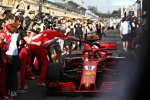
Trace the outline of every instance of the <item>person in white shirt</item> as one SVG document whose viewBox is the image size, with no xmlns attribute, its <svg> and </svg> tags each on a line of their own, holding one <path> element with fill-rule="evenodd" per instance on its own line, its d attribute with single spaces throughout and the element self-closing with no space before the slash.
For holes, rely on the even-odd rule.
<svg viewBox="0 0 150 100">
<path fill-rule="evenodd" d="M 131 28 L 128 22 L 129 21 L 126 21 L 125 17 L 124 19 L 123 17 L 122 22 L 120 26 L 120 35 L 122 39 L 123 43 L 123 48 L 126 52 L 128 49 L 128 35 L 131 30 Z"/>
<path fill-rule="evenodd" d="M 7 38 L 5 42 L 5 48 L 6 46 L 5 52 L 7 60 L 6 67 L 6 87 L 9 92 L 10 97 L 11 96 L 15 96 L 17 95 L 16 90 L 17 89 L 18 89 L 20 81 L 20 59 L 18 55 L 18 51 L 17 42 L 19 36 L 18 31 L 18 27 L 20 24 L 18 21 L 17 23 L 15 18 L 16 18 L 13 14 L 10 14 L 6 15 L 5 19 L 5 23 L 8 23 L 8 29 L 7 33 L 8 33 L 7 37 L 4 38 Z M 11 23 L 7 21 L 10 20 L 11 20 Z M 15 86 L 17 87 L 14 87 Z"/>
</svg>

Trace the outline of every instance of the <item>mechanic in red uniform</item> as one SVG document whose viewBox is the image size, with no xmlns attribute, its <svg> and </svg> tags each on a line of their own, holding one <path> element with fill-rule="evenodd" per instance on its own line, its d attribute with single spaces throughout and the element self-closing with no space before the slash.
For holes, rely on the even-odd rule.
<svg viewBox="0 0 150 100">
<path fill-rule="evenodd" d="M 10 27 L 10 24 L 14 23 L 14 20 L 15 18 L 13 14 L 7 14 L 7 16 L 3 19 L 4 21 L 3 26 L 2 24 L 3 28 L 0 34 L 1 36 L 3 46 L 2 47 L 2 53 L 1 51 L 3 59 L 4 62 L 0 62 L 3 64 L 1 64 L 0 65 L 2 65 L 2 70 L 1 68 L 2 74 L 2 75 L 0 79 L 3 79 L 0 81 L 4 83 L 2 84 L 5 84 L 6 78 L 6 73 L 7 75 L 6 70 L 6 63 L 5 65 L 6 61 L 6 57 L 7 58 L 5 53 L 8 49 L 9 45 L 6 45 L 10 43 L 8 42 L 11 42 L 10 35 L 8 28 Z M 12 98 L 9 94 L 8 96 L 8 92 L 5 88 L 4 90 L 4 86 L 6 87 L 6 85 L 4 85 L 3 88 L 3 92 L 2 90 L 3 96 L 5 99 L 12 99 Z"/>
<path fill-rule="evenodd" d="M 35 58 L 36 56 L 39 62 L 39 64 L 43 65 L 40 75 L 40 78 L 39 83 L 40 81 L 44 82 L 45 80 L 46 73 L 48 65 L 48 61 L 47 57 L 46 48 L 57 41 L 59 39 L 64 39 L 76 41 L 80 41 L 80 39 L 79 39 L 65 35 L 60 32 L 61 31 L 53 30 L 45 30 L 41 32 L 41 33 L 34 36 L 33 36 L 31 44 L 29 45 L 31 53 L 31 54 L 35 55 Z M 32 31 L 35 31 L 33 30 L 37 28 L 36 27 L 35 27 L 34 26 Z M 36 44 L 36 45 L 33 44 L 37 43 Z M 41 62 L 43 63 L 40 63 Z"/>
<path fill-rule="evenodd" d="M 19 34 L 18 45 L 19 52 L 19 56 L 21 60 L 21 68 L 20 75 L 21 77 L 20 88 L 26 90 L 28 89 L 28 87 L 25 81 L 25 78 L 27 73 L 26 72 L 27 66 L 29 66 L 30 62 L 29 64 L 30 59 L 28 50 L 27 49 L 26 43 L 29 44 L 30 44 L 31 40 L 33 36 L 33 32 L 30 36 L 31 37 L 28 37 L 26 32 L 20 25 L 20 28 L 18 30 Z M 17 20 L 20 21 L 20 19 Z"/>
<path fill-rule="evenodd" d="M 26 87 L 25 82 L 26 68 L 28 65 L 32 65 L 30 64 L 31 62 L 31 55 L 36 57 L 39 61 L 41 69 L 40 77 L 38 81 L 37 80 L 38 84 L 38 85 L 45 86 L 45 76 L 47 68 L 49 62 L 48 61 L 47 54 L 45 50 L 45 49 L 38 45 L 39 41 L 32 41 L 31 43 L 31 40 L 33 36 L 33 35 L 37 35 L 33 32 L 32 31 L 31 29 L 29 33 L 29 30 L 27 33 L 26 31 L 22 29 L 20 32 L 21 40 L 25 40 L 23 41 L 26 42 L 26 47 L 24 43 L 23 45 L 24 46 L 20 48 L 19 57 L 20 55 L 21 61 L 21 84 L 22 88 L 25 88 Z"/>
<path fill-rule="evenodd" d="M 45 81 L 45 76 L 44 78 L 42 74 L 44 74 L 45 73 L 49 62 L 48 61 L 46 52 L 42 47 L 37 45 L 36 43 L 30 42 L 32 37 L 33 37 L 34 33 L 30 33 L 32 34 L 28 37 L 27 33 L 26 32 L 22 32 L 21 35 L 22 39 L 25 40 L 26 44 L 27 42 L 27 46 L 22 47 L 19 53 L 19 55 L 21 59 L 21 84 L 22 88 L 25 88 L 26 86 L 25 82 L 26 68 L 29 64 L 30 66 L 31 60 L 31 55 L 36 56 L 39 61 L 41 65 L 42 70 L 41 73 L 39 81 L 38 79 L 38 84 L 40 85 L 44 85 Z"/>
<path fill-rule="evenodd" d="M 64 32 L 60 29 L 55 29 L 57 30 L 45 30 L 40 33 L 43 34 L 43 39 L 41 45 L 42 46 L 45 48 L 46 48 L 57 41 L 59 39 L 69 40 L 76 41 L 83 41 L 83 40 L 76 38 L 66 35 L 65 35 L 61 32 Z"/>
<path fill-rule="evenodd" d="M 1 67 L 0 70 L 1 68 L 0 77 L 1 81 L 0 82 L 1 86 L 0 84 L 0 92 L 1 92 L 0 94 L 2 94 L 3 98 L 6 99 L 12 100 L 14 98 L 8 94 L 8 90 L 6 88 L 6 83 L 5 85 L 6 77 L 6 73 L 7 75 L 6 70 L 6 56 L 5 52 L 8 50 L 8 46 L 5 44 L 7 44 L 6 41 L 9 42 L 10 42 L 10 36 L 8 28 L 10 27 L 10 24 L 14 23 L 14 17 L 15 19 L 14 15 L 10 14 L 8 14 L 7 17 L 4 18 L 5 22 L 3 24 L 3 29 L 0 33 L 1 39 L 1 44 L 0 42 L 1 47 L 0 45 L 1 50 L 1 54 L 0 56 L 2 57 L 2 61 L 1 59 L 0 62 Z"/>
<path fill-rule="evenodd" d="M 9 95 L 8 96 L 8 92 L 5 85 L 5 80 L 6 72 L 6 68 L 4 59 L 4 55 L 2 54 L 4 54 L 3 50 L 2 37 L 0 33 L 0 80 L 1 78 L 0 85 L 0 100 L 5 98 L 6 99 L 12 100 L 14 98 Z"/>
<path fill-rule="evenodd" d="M 21 60 L 21 73 L 20 71 L 21 77 L 21 88 L 24 89 L 28 89 L 28 87 L 25 81 L 26 74 L 29 74 L 27 73 L 26 73 L 27 65 L 28 67 L 30 63 L 27 61 L 31 60 L 29 56 L 29 53 L 27 49 L 28 49 L 25 43 L 26 41 L 26 43 L 30 43 L 31 39 L 33 35 L 32 34 L 29 38 L 26 33 L 27 32 L 21 31 L 20 36 L 21 41 L 20 39 L 19 52 L 19 56 Z"/>
<path fill-rule="evenodd" d="M 29 46 L 31 42 L 31 40 L 34 34 L 33 32 L 30 32 L 30 36 L 28 38 L 27 31 L 26 33 L 25 29 L 22 28 L 22 25 L 19 29 L 19 35 L 20 33 L 19 37 L 19 41 L 18 39 L 19 43 L 19 56 L 21 60 L 21 73 L 20 71 L 21 77 L 21 84 L 20 82 L 21 86 L 21 89 L 27 90 L 29 88 L 26 83 L 25 81 L 26 75 L 28 75 L 30 73 L 32 72 L 27 72 L 27 70 L 31 64 L 31 58 L 30 54 L 31 56 L 30 51 L 31 51 L 30 48 L 31 47 L 33 46 Z M 41 50 L 38 48 L 37 46 L 38 50 Z M 33 75 L 32 76 L 34 79 Z M 45 58 L 44 56 L 43 58 Z M 31 74 L 30 75 L 31 77 Z"/>
</svg>

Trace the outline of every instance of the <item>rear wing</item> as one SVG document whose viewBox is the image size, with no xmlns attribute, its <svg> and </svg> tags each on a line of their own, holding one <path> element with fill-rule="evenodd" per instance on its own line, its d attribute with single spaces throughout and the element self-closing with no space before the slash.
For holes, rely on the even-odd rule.
<svg viewBox="0 0 150 100">
<path fill-rule="evenodd" d="M 117 43 L 113 42 L 103 42 L 105 43 L 100 43 L 100 47 L 101 46 L 108 50 L 117 50 Z"/>
</svg>

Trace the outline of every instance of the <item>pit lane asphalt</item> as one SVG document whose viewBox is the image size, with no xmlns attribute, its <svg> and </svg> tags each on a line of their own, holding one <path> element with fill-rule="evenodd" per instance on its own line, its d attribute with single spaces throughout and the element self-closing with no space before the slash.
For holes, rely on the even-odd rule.
<svg viewBox="0 0 150 100">
<path fill-rule="evenodd" d="M 69 94 L 65 95 L 59 95 L 61 94 L 53 95 L 49 95 L 49 94 L 46 89 L 46 87 L 40 87 L 36 84 L 36 80 L 29 80 L 27 81 L 30 87 L 29 91 L 27 92 L 29 93 L 23 94 L 17 94 L 19 95 L 15 97 L 15 100 L 116 100 L 111 98 L 113 97 L 109 96 L 111 95 L 107 96 L 109 95 L 105 96 L 107 95 L 98 94 L 95 96 L 91 95 L 93 96 L 85 96 L 78 94 L 72 93 L 68 95 Z M 106 33 L 108 37 L 104 37 L 103 40 L 104 41 L 110 41 L 117 42 L 117 51 L 116 55 L 117 54 L 121 52 L 123 52 L 122 49 L 122 43 L 119 35 L 119 31 L 118 30 L 114 30 L 112 31 L 107 31 Z"/>
</svg>

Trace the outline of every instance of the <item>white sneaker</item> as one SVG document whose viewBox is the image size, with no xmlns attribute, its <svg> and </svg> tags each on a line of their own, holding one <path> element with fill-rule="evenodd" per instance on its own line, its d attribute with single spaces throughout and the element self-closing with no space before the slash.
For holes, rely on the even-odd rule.
<svg viewBox="0 0 150 100">
<path fill-rule="evenodd" d="M 126 51 L 126 48 L 123 48 L 124 51 Z"/>
<path fill-rule="evenodd" d="M 126 50 L 125 48 L 125 52 L 128 52 L 127 48 Z"/>
<path fill-rule="evenodd" d="M 12 97 L 17 96 L 17 93 L 15 91 L 11 91 L 10 94 L 10 96 L 14 96 Z"/>
</svg>

